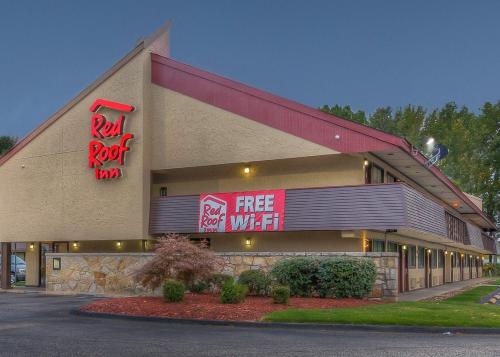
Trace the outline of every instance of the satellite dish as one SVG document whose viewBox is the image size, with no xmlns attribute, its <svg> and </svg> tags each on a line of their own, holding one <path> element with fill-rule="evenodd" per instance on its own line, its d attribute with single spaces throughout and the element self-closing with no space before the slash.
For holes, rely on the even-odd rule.
<svg viewBox="0 0 500 357">
<path fill-rule="evenodd" d="M 430 159 L 426 162 L 426 166 L 430 168 L 430 167 L 434 166 L 437 162 L 447 156 L 449 152 L 448 148 L 445 145 L 441 144 L 436 144 L 431 154 L 431 155 Z"/>
</svg>

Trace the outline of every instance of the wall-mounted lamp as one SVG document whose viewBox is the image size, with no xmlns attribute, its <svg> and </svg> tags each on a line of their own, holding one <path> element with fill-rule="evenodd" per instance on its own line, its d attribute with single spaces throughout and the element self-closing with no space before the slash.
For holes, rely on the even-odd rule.
<svg viewBox="0 0 500 357">
<path fill-rule="evenodd" d="M 249 166 L 245 166 L 243 170 L 243 171 L 245 174 L 249 174 L 250 172 L 250 167 Z"/>
<path fill-rule="evenodd" d="M 468 256 L 471 258 L 472 258 L 472 255 Z"/>
<path fill-rule="evenodd" d="M 245 245 L 247 248 L 251 247 L 252 243 L 252 239 L 249 237 L 248 236 L 245 240 Z"/>
<path fill-rule="evenodd" d="M 428 249 L 427 252 L 429 254 L 433 251 L 430 249 Z"/>
<path fill-rule="evenodd" d="M 369 161 L 366 159 L 364 159 L 364 165 L 366 168 L 369 164 Z"/>
<path fill-rule="evenodd" d="M 452 252 L 451 251 L 450 256 L 453 256 L 454 253 Z"/>
<path fill-rule="evenodd" d="M 406 250 L 407 248 L 406 244 L 405 246 L 404 244 L 402 247 L 403 250 Z"/>
<path fill-rule="evenodd" d="M 34 243 L 30 243 L 29 246 L 29 247 L 32 251 L 34 248 Z"/>
<path fill-rule="evenodd" d="M 73 248 L 76 249 L 79 247 L 79 243 L 77 242 L 73 242 L 72 245 Z"/>
<path fill-rule="evenodd" d="M 444 254 L 447 255 L 448 253 L 448 251 L 445 251 Z"/>
<path fill-rule="evenodd" d="M 117 248 L 121 248 L 122 246 L 122 242 L 121 241 L 117 241 L 116 244 Z"/>
<path fill-rule="evenodd" d="M 464 257 L 464 255 L 465 254 L 461 253 L 461 257 Z"/>
</svg>

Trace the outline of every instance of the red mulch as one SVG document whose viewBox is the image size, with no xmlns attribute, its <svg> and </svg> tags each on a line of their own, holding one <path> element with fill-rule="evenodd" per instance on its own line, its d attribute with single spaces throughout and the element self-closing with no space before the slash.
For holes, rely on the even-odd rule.
<svg viewBox="0 0 500 357">
<path fill-rule="evenodd" d="M 273 304 L 271 298 L 251 296 L 247 297 L 243 303 L 237 304 L 222 304 L 219 300 L 219 296 L 207 294 L 191 294 L 187 293 L 182 303 L 167 303 L 160 297 L 137 297 L 111 298 L 97 301 L 82 307 L 81 310 L 91 312 L 109 313 L 126 315 L 208 320 L 253 321 L 260 321 L 265 314 L 275 311 L 291 308 L 333 308 L 354 307 L 377 303 L 373 301 L 349 298 L 345 299 L 295 298 L 291 298 L 288 305 Z"/>
</svg>

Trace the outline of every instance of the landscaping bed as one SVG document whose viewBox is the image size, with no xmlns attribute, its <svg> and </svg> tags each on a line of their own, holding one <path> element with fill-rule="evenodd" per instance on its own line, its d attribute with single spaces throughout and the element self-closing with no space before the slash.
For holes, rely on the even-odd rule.
<svg viewBox="0 0 500 357">
<path fill-rule="evenodd" d="M 81 310 L 87 312 L 106 313 L 135 316 L 158 317 L 186 319 L 207 320 L 246 321 L 260 321 L 264 315 L 276 311 L 290 309 L 328 309 L 358 307 L 373 304 L 381 304 L 379 302 L 362 299 L 347 298 L 339 299 L 305 298 L 290 298 L 288 305 L 273 304 L 272 299 L 268 297 L 250 296 L 246 298 L 244 302 L 237 304 L 220 304 L 220 296 L 209 294 L 195 294 L 187 293 L 182 302 L 174 303 L 167 303 L 160 297 L 131 297 L 102 299 L 82 307 Z"/>
</svg>

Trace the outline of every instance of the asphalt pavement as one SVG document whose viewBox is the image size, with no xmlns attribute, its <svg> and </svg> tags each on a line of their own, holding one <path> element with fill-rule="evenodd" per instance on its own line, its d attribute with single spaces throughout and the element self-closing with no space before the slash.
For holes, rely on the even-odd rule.
<svg viewBox="0 0 500 357">
<path fill-rule="evenodd" d="M 500 335 L 444 335 L 440 333 L 396 333 L 359 331 L 317 330 L 294 328 L 265 328 L 217 326 L 163 322 L 136 321 L 77 316 L 69 313 L 73 309 L 93 299 L 85 296 L 54 296 L 39 294 L 28 294 L 0 293 L 0 356 L 210 356 L 377 356 L 500 356 Z"/>
</svg>

